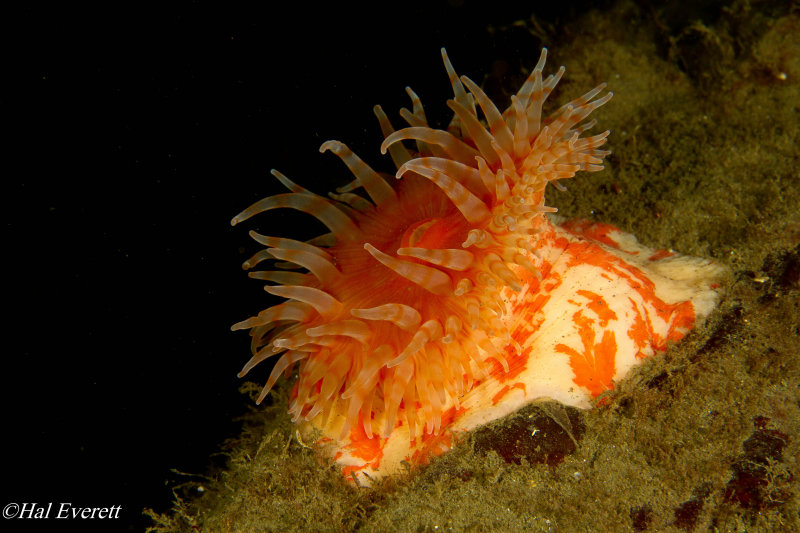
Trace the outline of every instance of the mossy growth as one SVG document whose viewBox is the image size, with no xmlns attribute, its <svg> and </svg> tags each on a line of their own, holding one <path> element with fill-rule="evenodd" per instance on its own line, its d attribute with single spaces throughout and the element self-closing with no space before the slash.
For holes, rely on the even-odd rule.
<svg viewBox="0 0 800 533">
<path fill-rule="evenodd" d="M 555 61 L 569 66 L 556 100 L 606 79 L 615 99 L 598 112 L 598 122 L 613 131 L 609 144 L 614 151 L 604 172 L 572 180 L 567 192 L 553 191 L 547 200 L 566 216 L 608 221 L 634 234 L 647 245 L 715 259 L 732 268 L 720 306 L 705 324 L 664 356 L 646 362 L 590 411 L 566 411 L 535 405 L 475 433 L 427 467 L 367 489 L 346 484 L 334 468 L 298 439 L 285 410 L 288 384 L 272 392 L 272 405 L 244 416 L 242 437 L 225 445 L 227 469 L 176 488 L 175 510 L 162 516 L 151 512 L 155 531 L 610 531 L 800 531 L 800 154 L 800 18 L 783 2 L 700 3 L 702 12 L 679 15 L 663 4 L 621 0 L 558 27 L 531 19 L 507 28 L 493 28 L 496 40 L 512 34 L 516 49 L 531 52 L 520 64 L 533 65 L 543 40 Z"/>
</svg>

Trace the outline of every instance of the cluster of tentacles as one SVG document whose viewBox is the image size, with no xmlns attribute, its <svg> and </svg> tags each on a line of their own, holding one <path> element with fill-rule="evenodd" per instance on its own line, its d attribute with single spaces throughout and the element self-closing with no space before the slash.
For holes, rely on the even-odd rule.
<svg viewBox="0 0 800 533">
<path fill-rule="evenodd" d="M 274 260 L 277 270 L 249 272 L 252 278 L 273 282 L 265 291 L 288 300 L 233 326 L 233 330 L 250 329 L 253 355 L 241 371 L 240 377 L 266 358 L 279 356 L 258 401 L 263 400 L 278 378 L 299 363 L 299 375 L 289 408 L 295 419 L 314 420 L 318 428 L 337 423 L 343 439 L 352 428 L 387 436 L 397 424 L 407 424 L 411 440 L 421 433 L 438 433 L 446 409 L 459 406 L 459 399 L 491 371 L 509 371 L 508 355 L 516 348 L 501 318 L 505 310 L 502 290 L 522 290 L 530 276 L 538 276 L 535 237 L 549 208 L 544 205 L 545 184 L 572 177 L 578 170 L 599 171 L 607 151 L 599 150 L 609 132 L 584 138 L 580 135 L 595 124 L 583 120 L 612 97 L 610 93 L 596 99 L 604 84 L 559 108 L 550 118 L 542 119 L 542 106 L 564 73 L 563 67 L 543 80 L 546 49 L 508 108 L 502 114 L 477 84 L 465 77 L 458 78 L 443 48 L 442 55 L 455 97 L 446 103 L 455 114 L 446 132 L 429 127 L 419 97 L 407 88 L 414 108 L 399 112 L 410 126 L 396 132 L 379 106 L 374 107 L 385 138 L 380 150 L 391 154 L 400 182 L 374 171 L 340 141 L 327 141 L 319 149 L 337 154 L 356 178 L 327 199 L 299 186 L 275 170 L 271 171 L 291 192 L 264 198 L 233 218 L 233 225 L 272 208 L 291 208 L 312 214 L 331 231 L 307 242 L 250 233 L 264 248 L 243 264 L 248 270 L 265 260 Z M 414 152 L 402 144 L 404 140 L 416 141 Z M 353 193 L 363 187 L 369 198 Z"/>
</svg>

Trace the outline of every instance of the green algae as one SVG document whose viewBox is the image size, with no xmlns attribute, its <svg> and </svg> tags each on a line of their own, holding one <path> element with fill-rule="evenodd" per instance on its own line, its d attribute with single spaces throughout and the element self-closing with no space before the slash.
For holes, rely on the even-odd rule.
<svg viewBox="0 0 800 533">
<path fill-rule="evenodd" d="M 571 181 L 567 192 L 549 191 L 548 200 L 562 215 L 608 222 L 636 235 L 646 245 L 714 259 L 731 267 L 722 301 L 708 321 L 662 357 L 647 361 L 596 410 L 569 412 L 581 425 L 576 448 L 555 465 L 526 458 L 507 463 L 500 452 L 478 444 L 475 434 L 421 471 L 387 480 L 370 489 L 346 485 L 334 467 L 299 440 L 285 410 L 288 384 L 277 386 L 272 406 L 244 416 L 244 434 L 224 446 L 228 467 L 212 476 L 177 486 L 174 512 L 153 516 L 153 531 L 631 531 L 691 531 L 800 530 L 800 170 L 800 15 L 776 3 L 734 2 L 706 21 L 622 0 L 602 11 L 594 10 L 560 28 L 560 38 L 534 19 L 517 24 L 531 33 L 530 57 L 520 57 L 521 64 L 534 65 L 542 36 L 556 62 L 568 65 L 568 74 L 555 97 L 563 101 L 604 79 L 616 97 L 597 112 L 598 123 L 612 131 L 611 154 L 605 171 Z M 548 414 L 535 404 L 487 427 L 499 437 L 523 421 Z"/>
</svg>

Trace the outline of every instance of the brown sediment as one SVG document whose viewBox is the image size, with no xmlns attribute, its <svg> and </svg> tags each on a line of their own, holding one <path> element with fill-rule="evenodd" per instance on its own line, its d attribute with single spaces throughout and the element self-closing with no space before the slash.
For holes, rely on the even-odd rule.
<svg viewBox="0 0 800 533">
<path fill-rule="evenodd" d="M 530 68 L 544 36 L 556 62 L 570 66 L 561 96 L 604 79 L 615 93 L 614 104 L 598 111 L 600 123 L 612 130 L 610 169 L 568 183 L 568 192 L 551 191 L 548 202 L 566 216 L 608 222 L 636 235 L 646 245 L 719 260 L 733 269 L 722 302 L 707 324 L 660 358 L 647 362 L 593 410 L 568 412 L 573 435 L 534 405 L 529 426 L 516 414 L 476 434 L 414 475 L 388 480 L 369 490 L 350 487 L 298 439 L 285 411 L 286 386 L 279 387 L 274 406 L 247 416 L 245 432 L 228 450 L 229 467 L 209 481 L 180 487 L 176 511 L 155 518 L 160 531 L 302 530 L 375 531 L 459 530 L 486 531 L 689 531 L 800 530 L 800 388 L 800 150 L 800 17 L 781 2 L 734 2 L 712 14 L 677 13 L 659 5 L 620 0 L 604 11 L 594 10 L 552 32 L 534 20 L 494 32 L 498 40 L 511 33 L 531 55 L 512 60 Z M 517 87 L 512 62 L 505 80 L 487 79 L 488 88 Z M 537 424 L 553 436 L 539 443 Z"/>
</svg>

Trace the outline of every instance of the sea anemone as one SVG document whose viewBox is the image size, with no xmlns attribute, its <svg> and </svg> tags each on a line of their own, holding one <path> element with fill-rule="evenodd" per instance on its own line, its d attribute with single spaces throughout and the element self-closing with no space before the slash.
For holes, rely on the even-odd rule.
<svg viewBox="0 0 800 533">
<path fill-rule="evenodd" d="M 291 191 L 261 199 L 232 219 L 233 226 L 271 209 L 290 208 L 313 215 L 331 231 L 305 242 L 250 232 L 251 237 L 265 247 L 243 264 L 248 271 L 265 260 L 274 260 L 277 270 L 249 272 L 251 277 L 273 283 L 265 291 L 288 300 L 234 325 L 233 330 L 250 329 L 253 354 L 240 373 L 242 377 L 265 358 L 278 357 L 258 401 L 262 401 L 281 375 L 298 366 L 298 377 L 290 397 L 289 411 L 296 422 L 304 421 L 323 433 L 321 441 L 334 442 L 332 454 L 350 472 L 357 469 L 392 471 L 401 461 L 424 462 L 427 455 L 440 453 L 453 445 L 452 430 L 467 430 L 544 395 L 583 408 L 642 358 L 666 348 L 666 341 L 679 339 L 716 304 L 716 294 L 707 287 L 717 274 L 710 262 L 647 249 L 612 226 L 588 223 L 558 226 L 546 215 L 557 210 L 544 204 L 545 187 L 584 171 L 601 171 L 608 132 L 583 136 L 596 123 L 587 116 L 612 98 L 603 83 L 543 118 L 542 109 L 565 70 L 543 77 L 547 49 L 503 113 L 473 80 L 457 76 L 443 48 L 441 53 L 455 98 L 446 102 L 455 115 L 445 131 L 429 126 L 419 97 L 407 88 L 414 108 L 399 113 L 409 126 L 396 131 L 379 105 L 374 108 L 384 136 L 381 153 L 389 152 L 397 170 L 394 177 L 374 171 L 341 141 L 326 141 L 319 151 L 337 154 L 356 179 L 327 198 L 314 194 L 273 169 L 272 174 Z M 369 199 L 354 192 L 363 187 Z"/>
<path fill-rule="evenodd" d="M 376 172 L 340 141 L 323 142 L 319 152 L 332 151 L 357 178 L 327 199 L 299 186 L 274 169 L 272 173 L 292 192 L 263 198 L 233 218 L 232 226 L 270 209 L 293 208 L 317 217 L 331 232 L 306 242 L 251 233 L 254 240 L 267 247 L 243 264 L 249 270 L 267 258 L 285 262 L 279 266 L 307 269 L 308 273 L 285 271 L 252 271 L 249 276 L 279 284 L 265 287 L 268 293 L 289 299 L 233 326 L 233 330 L 250 329 L 253 355 L 240 373 L 241 377 L 264 359 L 280 355 L 257 402 L 261 402 L 283 372 L 299 362 L 299 377 L 289 409 L 295 421 L 344 410 L 347 414 L 340 433 L 343 439 L 353 424 L 361 424 L 366 434 L 387 436 L 399 421 L 408 425 L 412 440 L 418 430 L 436 434 L 441 428 L 442 407 L 453 403 L 493 369 L 491 358 L 509 372 L 508 358 L 489 339 L 503 337 L 511 349 L 515 346 L 507 327 L 498 319 L 505 311 L 501 288 L 522 289 L 518 265 L 526 276 L 540 277 L 531 235 L 540 231 L 543 213 L 556 211 L 543 204 L 546 184 L 573 177 L 577 171 L 601 171 L 608 131 L 589 137 L 581 137 L 596 121 L 583 122 L 593 110 L 611 100 L 612 92 L 596 99 L 605 87 L 604 83 L 558 109 L 550 118 L 542 119 L 542 107 L 564 72 L 563 68 L 543 79 L 546 49 L 507 109 L 501 113 L 478 85 L 465 76 L 458 78 L 443 48 L 442 55 L 455 97 L 446 103 L 455 114 L 446 131 L 429 127 L 420 99 L 409 89 L 414 111 L 400 111 L 410 127 L 395 131 L 379 105 L 374 108 L 384 134 L 381 152 L 389 151 L 397 169 L 396 178 Z M 415 152 L 404 147 L 402 140 L 416 140 Z M 372 202 L 352 192 L 363 187 Z M 477 116 L 476 103 L 481 109 L 484 122 Z"/>
</svg>

